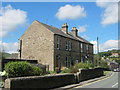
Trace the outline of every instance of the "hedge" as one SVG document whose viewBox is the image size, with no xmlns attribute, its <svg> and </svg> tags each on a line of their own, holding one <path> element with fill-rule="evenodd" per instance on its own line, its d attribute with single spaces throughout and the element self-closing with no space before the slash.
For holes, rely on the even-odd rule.
<svg viewBox="0 0 120 90">
<path fill-rule="evenodd" d="M 42 69 L 38 67 L 34 66 L 29 63 L 25 61 L 18 61 L 14 62 L 9 62 L 6 64 L 5 65 L 5 70 L 8 74 L 8 77 L 22 77 L 27 76 L 40 75 L 42 74 Z"/>
</svg>

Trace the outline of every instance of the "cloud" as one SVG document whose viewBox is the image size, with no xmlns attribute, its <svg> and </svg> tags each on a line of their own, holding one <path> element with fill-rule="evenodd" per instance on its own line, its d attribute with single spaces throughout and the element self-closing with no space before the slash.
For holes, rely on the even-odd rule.
<svg viewBox="0 0 120 90">
<path fill-rule="evenodd" d="M 99 49 L 101 49 L 99 51 L 101 52 L 110 50 L 114 49 L 118 49 L 118 40 L 109 40 L 104 43 L 99 45 Z M 97 41 L 93 41 L 93 39 L 91 42 L 94 46 L 94 53 L 97 53 Z"/>
<path fill-rule="evenodd" d="M 94 53 L 97 53 L 97 41 L 92 40 L 92 41 L 89 42 L 92 43 L 94 46 L 93 45 Z"/>
<path fill-rule="evenodd" d="M 18 48 L 18 42 L 10 43 L 8 43 L 0 41 L 0 47 L 1 51 L 3 51 L 9 53 L 17 53 L 18 51 L 17 52 Z"/>
<path fill-rule="evenodd" d="M 102 1 L 104 2 L 100 2 L 100 0 L 97 0 L 96 3 L 98 7 L 99 5 L 99 7 L 104 9 L 102 16 L 101 24 L 105 26 L 108 25 L 118 23 L 118 3 L 116 2 L 111 1 L 113 0 L 107 0 L 106 2 Z"/>
<path fill-rule="evenodd" d="M 105 51 L 114 49 L 118 49 L 118 40 L 109 40 L 104 43 L 100 45 L 100 51 Z"/>
<path fill-rule="evenodd" d="M 82 7 L 79 5 L 74 6 L 72 5 L 67 5 L 60 7 L 57 13 L 56 12 L 56 17 L 61 20 L 70 19 L 74 19 L 81 18 L 86 16 L 86 13 L 84 7 Z"/>
<path fill-rule="evenodd" d="M 0 16 L 0 24 L 1 22 L 0 27 L 0 34 L 1 32 L 0 37 L 4 37 L 5 36 L 10 32 L 12 32 L 19 26 L 26 24 L 27 20 L 27 12 L 24 11 L 19 9 L 15 9 L 10 5 L 9 5 L 5 7 L 1 7 Z"/>
<path fill-rule="evenodd" d="M 78 28 L 78 32 L 81 33 L 85 32 L 87 27 L 87 25 L 83 25 L 85 26 L 79 26 Z"/>
</svg>

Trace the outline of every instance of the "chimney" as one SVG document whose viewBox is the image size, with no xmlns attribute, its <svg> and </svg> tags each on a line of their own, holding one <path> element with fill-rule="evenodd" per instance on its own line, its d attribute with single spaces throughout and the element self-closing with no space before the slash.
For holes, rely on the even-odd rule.
<svg viewBox="0 0 120 90">
<path fill-rule="evenodd" d="M 68 27 L 67 23 L 66 23 L 62 25 L 62 31 L 67 34 L 68 32 Z"/>
<path fill-rule="evenodd" d="M 76 37 L 78 36 L 78 33 L 77 35 L 78 31 L 75 26 L 74 28 L 73 26 L 72 31 L 72 35 Z"/>
</svg>

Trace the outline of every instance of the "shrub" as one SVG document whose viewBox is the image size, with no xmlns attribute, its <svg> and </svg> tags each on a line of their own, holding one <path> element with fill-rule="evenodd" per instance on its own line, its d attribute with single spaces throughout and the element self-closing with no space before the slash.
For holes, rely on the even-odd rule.
<svg viewBox="0 0 120 90">
<path fill-rule="evenodd" d="M 18 61 L 16 62 L 9 62 L 6 64 L 5 65 L 5 70 L 8 74 L 8 77 L 15 77 L 28 76 L 37 75 L 41 75 L 38 73 L 41 73 L 41 69 L 38 69 L 38 67 L 33 66 L 29 63 L 24 61 Z"/>
<path fill-rule="evenodd" d="M 74 66 L 79 69 L 81 68 L 85 69 L 89 69 L 89 65 L 85 63 L 79 63 Z"/>
<path fill-rule="evenodd" d="M 78 68 L 74 67 L 69 67 L 71 68 L 65 68 L 65 69 L 60 72 L 62 73 L 74 73 L 78 72 Z"/>
<path fill-rule="evenodd" d="M 70 73 L 75 73 L 79 71 L 78 68 L 77 69 L 74 65 L 73 67 L 70 67 Z"/>
<path fill-rule="evenodd" d="M 71 73 L 71 72 L 70 68 L 65 68 L 65 69 L 60 72 L 62 73 Z"/>
<path fill-rule="evenodd" d="M 31 67 L 33 68 L 33 74 L 31 75 L 37 75 L 35 76 L 42 75 L 43 72 L 42 69 L 36 66 Z"/>
<path fill-rule="evenodd" d="M 79 69 L 81 68 L 84 69 L 94 68 L 94 65 L 90 63 L 81 63 L 83 62 L 76 64 L 75 67 Z"/>
<path fill-rule="evenodd" d="M 54 71 L 49 71 L 49 74 L 56 74 L 58 72 Z"/>
</svg>

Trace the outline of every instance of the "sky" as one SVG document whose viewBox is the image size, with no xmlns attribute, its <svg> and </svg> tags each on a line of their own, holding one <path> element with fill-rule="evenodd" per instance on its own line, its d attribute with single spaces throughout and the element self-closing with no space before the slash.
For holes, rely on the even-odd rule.
<svg viewBox="0 0 120 90">
<path fill-rule="evenodd" d="M 37 20 L 43 23 L 54 26 L 54 27 L 61 28 L 62 24 L 67 23 L 69 28 L 69 32 L 71 32 L 72 27 L 76 27 L 78 30 L 78 35 L 84 38 L 93 44 L 94 44 L 94 53 L 96 53 L 96 46 L 97 42 L 96 41 L 97 37 L 99 37 L 99 42 L 100 52 L 118 48 L 118 3 L 112 2 L 99 2 L 95 1 L 97 2 L 3 2 L 1 7 L 0 10 L 0 35 L 1 39 L 0 42 L 0 46 L 5 52 L 12 53 L 16 53 L 18 49 L 18 40 L 21 36 L 27 29 L 34 20 Z"/>
</svg>

